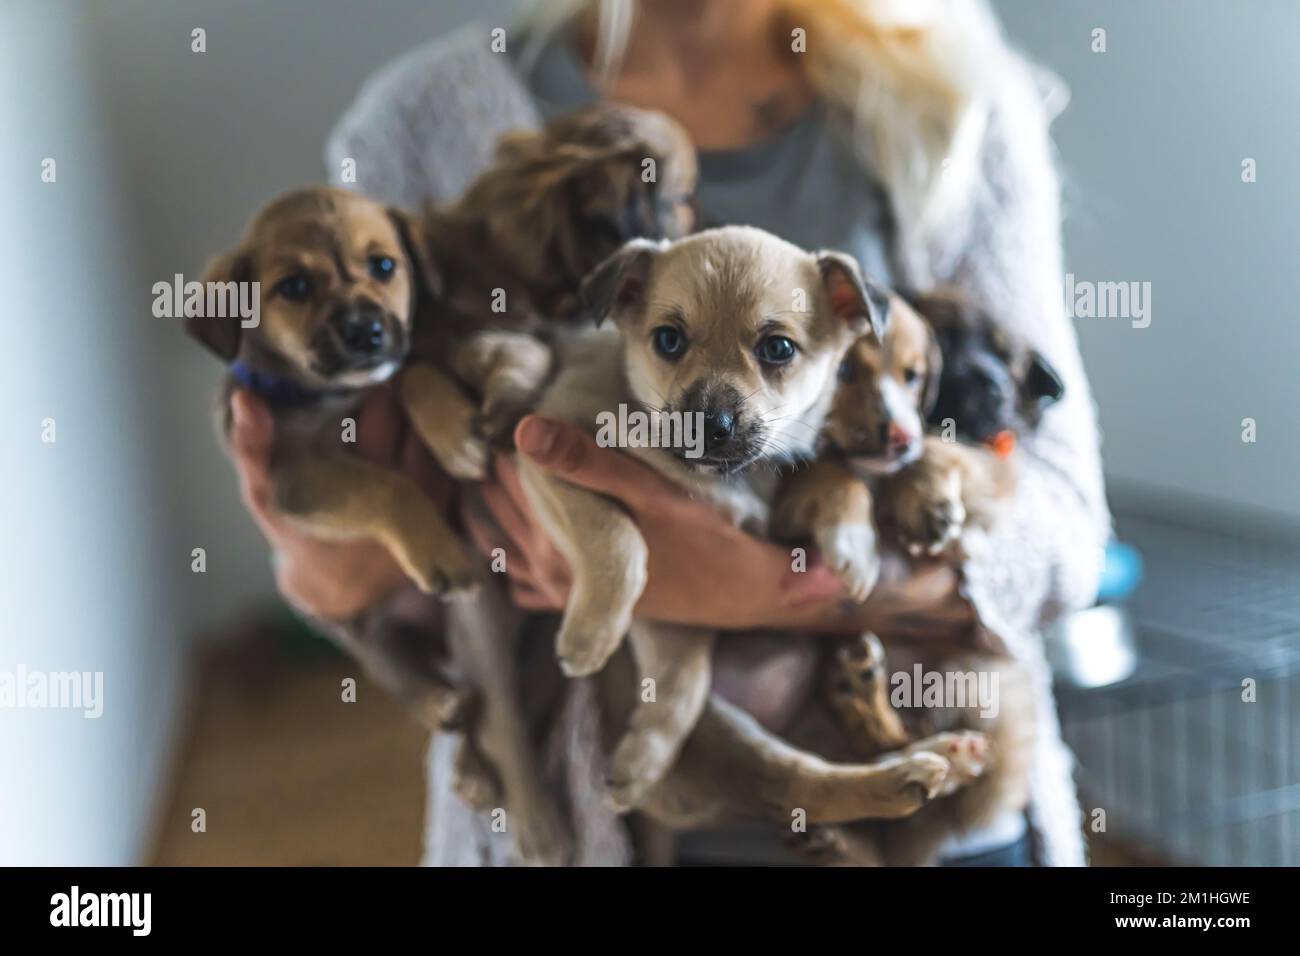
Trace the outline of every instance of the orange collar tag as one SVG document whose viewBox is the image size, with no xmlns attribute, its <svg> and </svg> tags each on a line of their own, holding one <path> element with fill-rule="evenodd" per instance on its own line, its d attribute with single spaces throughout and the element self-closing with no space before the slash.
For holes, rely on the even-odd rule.
<svg viewBox="0 0 1300 956">
<path fill-rule="evenodd" d="M 1003 430 L 988 440 L 987 444 L 997 457 L 1004 459 L 1008 458 L 1014 451 L 1016 446 L 1016 434 L 1009 430 Z"/>
</svg>

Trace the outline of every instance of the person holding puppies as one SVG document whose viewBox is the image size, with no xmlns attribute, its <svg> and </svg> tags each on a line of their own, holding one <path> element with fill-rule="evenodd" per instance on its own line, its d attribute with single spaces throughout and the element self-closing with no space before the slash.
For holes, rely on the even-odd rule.
<svg viewBox="0 0 1300 956">
<path fill-rule="evenodd" d="M 354 159 L 358 189 L 374 199 L 407 207 L 454 198 L 487 163 L 499 136 L 603 98 L 666 112 L 682 124 L 700 148 L 699 208 L 705 224 L 751 224 L 805 247 L 849 250 L 870 273 L 899 286 L 958 288 L 1048 358 L 1065 383 L 1064 396 L 1023 446 L 1024 465 L 1015 500 L 996 529 L 973 535 L 963 567 L 887 555 L 885 574 L 864 602 L 856 604 L 824 565 L 793 572 L 789 550 L 749 536 L 645 467 L 565 423 L 526 417 L 515 434 L 518 451 L 545 472 L 621 501 L 641 531 L 648 549 L 647 583 L 638 608 L 649 618 L 734 632 L 775 628 L 851 634 L 869 630 L 930 657 L 981 646 L 1016 657 L 1034 681 L 1039 724 L 1027 821 L 1005 820 L 981 842 L 951 848 L 947 860 L 1047 864 L 1083 864 L 1081 817 L 1070 777 L 1070 756 L 1059 737 L 1039 635 L 1045 619 L 1095 597 L 1099 553 L 1109 533 L 1094 413 L 1074 334 L 1060 307 L 1060 221 L 1046 110 L 1030 68 L 1007 47 L 983 0 L 715 0 L 687 3 L 668 0 L 543 3 L 508 39 L 506 54 L 492 53 L 487 26 L 440 39 L 392 63 L 368 82 L 329 140 L 326 159 L 333 176 Z M 344 621 L 384 601 L 435 627 L 440 608 L 417 593 L 378 546 L 317 541 L 294 528 L 271 504 L 267 465 L 274 434 L 270 415 L 255 395 L 235 392 L 231 438 L 246 502 L 275 550 L 278 586 L 292 603 L 323 621 Z M 506 547 L 515 603 L 532 611 L 563 607 L 570 582 L 566 564 L 529 509 L 513 465 L 500 457 L 479 503 L 464 516 L 481 548 Z M 719 643 L 714 687 L 779 732 L 817 688 L 808 641 L 737 636 Z M 510 862 L 503 845 L 449 788 L 455 743 L 438 735 L 429 755 L 428 863 Z M 453 491 L 406 424 L 393 397 L 380 391 L 359 411 L 359 450 L 368 459 L 399 466 L 449 509 Z M 574 808 L 584 862 L 621 863 L 632 858 L 626 831 L 593 797 Z M 592 765 L 580 702 L 563 709 L 545 749 L 579 776 Z"/>
</svg>

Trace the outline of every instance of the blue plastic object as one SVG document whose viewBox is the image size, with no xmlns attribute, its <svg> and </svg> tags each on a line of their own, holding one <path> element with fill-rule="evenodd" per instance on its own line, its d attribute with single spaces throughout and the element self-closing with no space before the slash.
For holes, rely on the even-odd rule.
<svg viewBox="0 0 1300 956">
<path fill-rule="evenodd" d="M 1133 594 L 1140 584 L 1143 576 L 1143 561 L 1140 553 L 1133 547 L 1117 540 L 1112 539 L 1105 548 L 1105 557 L 1098 592 L 1098 601 L 1102 603 L 1115 603 L 1123 601 Z"/>
</svg>

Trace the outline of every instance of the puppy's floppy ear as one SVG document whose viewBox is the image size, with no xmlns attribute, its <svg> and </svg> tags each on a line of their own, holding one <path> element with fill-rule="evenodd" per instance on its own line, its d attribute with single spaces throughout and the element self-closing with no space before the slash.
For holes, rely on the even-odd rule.
<svg viewBox="0 0 1300 956">
<path fill-rule="evenodd" d="M 627 307 L 639 305 L 644 301 L 649 276 L 655 260 L 666 244 L 643 239 L 636 239 L 629 242 L 606 259 L 582 281 L 579 291 L 579 299 L 582 313 L 599 325 L 608 316 L 617 314 Z"/>
<path fill-rule="evenodd" d="M 498 139 L 495 149 L 495 160 L 499 162 L 514 162 L 541 148 L 545 138 L 542 132 L 534 130 L 514 130 L 504 134 Z"/>
<path fill-rule="evenodd" d="M 223 361 L 228 363 L 234 360 L 239 351 L 242 332 L 241 318 L 237 315 L 225 317 L 198 315 L 185 317 L 185 330 L 206 346 Z M 252 281 L 252 265 L 251 254 L 241 246 L 212 259 L 206 267 L 203 281 L 206 289 L 210 283 L 243 283 Z"/>
<path fill-rule="evenodd" d="M 856 260 L 841 252 L 823 250 L 817 254 L 816 260 L 823 286 L 830 300 L 834 314 L 849 324 L 854 334 L 865 334 L 869 328 L 878 341 L 882 340 L 887 326 L 890 304 L 888 290 L 864 278 Z"/>
<path fill-rule="evenodd" d="M 423 228 L 429 218 L 419 216 L 397 207 L 389 206 L 386 211 L 398 234 L 413 275 L 413 284 L 417 303 L 425 297 L 424 292 L 433 297 L 441 296 L 443 289 L 443 282 Z"/>
<path fill-rule="evenodd" d="M 1060 400 L 1064 393 L 1064 387 L 1059 375 L 1052 365 L 1038 351 L 1031 351 L 1021 386 L 1022 394 L 1045 406 Z"/>
</svg>

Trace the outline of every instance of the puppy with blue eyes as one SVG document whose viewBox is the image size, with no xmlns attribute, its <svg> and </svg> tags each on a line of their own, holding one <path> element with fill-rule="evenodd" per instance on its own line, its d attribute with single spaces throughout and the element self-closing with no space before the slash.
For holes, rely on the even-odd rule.
<svg viewBox="0 0 1300 956">
<path fill-rule="evenodd" d="M 881 325 L 884 298 L 849 257 L 831 252 L 812 254 L 751 227 L 710 229 L 674 243 L 631 242 L 603 264 L 585 281 L 580 295 L 593 318 L 610 324 L 569 351 L 538 412 L 596 429 L 601 416 L 625 405 L 641 412 L 692 416 L 699 425 L 699 442 L 653 447 L 629 443 L 628 450 L 698 497 L 714 502 L 738 524 L 761 534 L 776 481 L 776 464 L 810 455 L 835 388 L 835 370 L 851 342 Z M 733 816 L 788 818 L 792 807 L 804 807 L 812 818 L 899 815 L 913 811 L 943 783 L 952 768 L 933 754 L 910 755 L 881 766 L 834 767 L 772 739 L 710 698 L 712 631 L 637 619 L 635 609 L 646 581 L 647 545 L 630 516 L 613 501 L 567 483 L 520 459 L 520 472 L 534 510 L 570 566 L 573 584 L 557 637 L 557 657 L 570 677 L 600 672 L 628 635 L 637 674 L 636 703 L 621 710 L 627 727 L 612 751 L 609 774 L 610 796 L 619 809 L 681 807 L 699 796 L 698 780 L 729 793 L 725 810 Z M 687 737 L 707 739 L 710 759 L 701 761 Z M 730 780 L 718 780 L 718 766 L 728 767 Z M 681 759 L 682 772 L 668 773 Z"/>
</svg>

